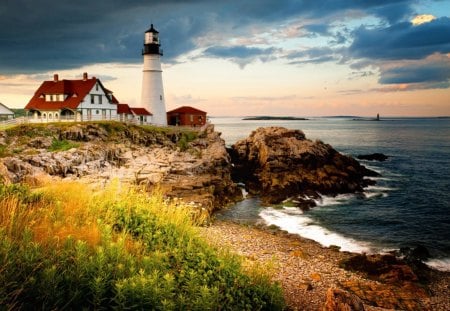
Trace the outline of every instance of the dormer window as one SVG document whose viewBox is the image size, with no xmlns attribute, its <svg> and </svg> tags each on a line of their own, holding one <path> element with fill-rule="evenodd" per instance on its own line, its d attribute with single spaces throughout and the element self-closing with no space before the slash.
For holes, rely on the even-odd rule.
<svg viewBox="0 0 450 311">
<path fill-rule="evenodd" d="M 53 95 L 50 95 L 50 101 L 53 101 L 54 99 Z"/>
</svg>

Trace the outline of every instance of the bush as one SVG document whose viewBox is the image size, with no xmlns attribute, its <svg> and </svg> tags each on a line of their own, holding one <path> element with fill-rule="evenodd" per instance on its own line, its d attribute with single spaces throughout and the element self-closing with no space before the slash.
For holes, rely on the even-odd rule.
<svg viewBox="0 0 450 311">
<path fill-rule="evenodd" d="M 32 193 L 27 187 L 2 186 L 0 194 L 0 210 L 6 211 L 0 219 L 0 304 L 7 309 L 118 309 L 193 310 L 270 310 L 282 309 L 283 305 L 280 287 L 271 283 L 267 275 L 260 272 L 246 273 L 238 257 L 213 248 L 200 238 L 193 224 L 192 211 L 181 203 L 168 202 L 158 193 L 149 196 L 134 189 L 123 189 L 117 184 L 95 193 L 86 186 L 74 183 L 55 183 Z M 33 199 L 21 200 L 22 196 Z"/>
</svg>

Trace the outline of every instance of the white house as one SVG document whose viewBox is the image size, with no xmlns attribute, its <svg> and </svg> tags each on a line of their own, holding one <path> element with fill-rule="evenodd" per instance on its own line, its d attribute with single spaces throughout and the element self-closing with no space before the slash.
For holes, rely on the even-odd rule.
<svg viewBox="0 0 450 311">
<path fill-rule="evenodd" d="M 7 107 L 1 103 L 0 104 L 0 120 L 6 120 L 14 118 L 14 112 L 12 111 Z"/>
<path fill-rule="evenodd" d="M 54 79 L 49 81 L 44 81 L 35 93 L 29 102 L 25 107 L 31 117 L 30 121 L 45 122 L 69 120 L 74 121 L 109 120 L 117 118 L 117 107 L 118 101 L 109 90 L 104 87 L 100 80 L 95 77 L 89 78 L 86 72 L 81 80 L 60 80 L 57 74 L 54 75 Z"/>
<path fill-rule="evenodd" d="M 131 122 L 141 124 L 148 124 L 152 123 L 152 114 L 144 108 L 139 108 L 129 107 L 129 105 L 125 104 L 118 104 L 117 107 L 117 112 L 119 120 L 125 122 Z"/>
</svg>

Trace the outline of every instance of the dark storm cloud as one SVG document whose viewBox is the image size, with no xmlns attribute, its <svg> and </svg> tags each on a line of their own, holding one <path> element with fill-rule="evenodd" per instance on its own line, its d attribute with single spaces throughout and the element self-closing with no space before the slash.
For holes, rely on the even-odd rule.
<svg viewBox="0 0 450 311">
<path fill-rule="evenodd" d="M 305 25 L 304 28 L 306 30 L 312 35 L 324 35 L 326 36 L 330 34 L 329 29 L 329 25 L 325 24 L 308 24 L 310 25 Z"/>
<path fill-rule="evenodd" d="M 379 82 L 382 84 L 395 84 L 418 83 L 432 83 L 450 80 L 450 61 L 446 60 L 434 60 L 432 61 L 421 62 L 382 70 Z"/>
<path fill-rule="evenodd" d="M 208 48 L 204 51 L 203 56 L 210 57 L 214 57 L 226 59 L 230 60 L 238 64 L 242 68 L 257 59 L 263 62 L 267 61 L 273 58 L 273 53 L 275 53 L 277 49 L 273 48 L 262 48 L 239 46 L 228 47 L 218 46 Z"/>
<path fill-rule="evenodd" d="M 427 23 L 415 26 L 409 22 L 403 22 L 387 27 L 382 28 L 368 29 L 363 26 L 354 32 L 354 40 L 349 48 L 349 52 L 352 57 L 381 60 L 421 59 L 435 53 L 450 53 L 450 18 L 443 17 Z"/>
<path fill-rule="evenodd" d="M 299 0 L 251 0 L 247 1 L 235 0 L 224 1 L 192 0 L 187 1 L 175 0 L 136 0 L 132 1 L 122 0 L 69 0 L 1 0 L 0 5 L 0 74 L 24 72 L 36 72 L 48 70 L 72 68 L 95 63 L 115 62 L 130 63 L 141 61 L 140 51 L 143 39 L 143 33 L 152 21 L 161 34 L 164 51 L 164 62 L 173 62 L 177 57 L 198 47 L 197 39 L 211 33 L 218 33 L 228 38 L 237 35 L 246 35 L 245 30 L 250 25 L 264 25 L 268 29 L 293 18 L 315 18 L 344 16 L 348 11 L 359 11 L 365 14 L 375 14 L 389 23 L 396 23 L 411 11 L 411 5 L 416 1 L 396 0 L 385 1 L 367 0 L 327 0 L 321 1 Z M 308 30 L 320 35 L 327 31 L 327 26 L 315 24 Z M 243 51 L 236 49 L 228 51 L 237 53 L 232 57 L 229 53 L 228 57 L 239 59 Z M 223 46 L 222 42 L 217 42 L 216 53 L 218 47 Z M 221 57 L 217 54 L 210 53 L 211 57 Z"/>
<path fill-rule="evenodd" d="M 230 47 L 217 46 L 206 49 L 204 52 L 204 55 L 209 56 L 215 56 L 221 58 L 242 58 L 242 59 L 255 57 L 259 57 L 269 55 L 276 49 L 272 48 L 267 48 L 265 49 L 253 47 L 236 46 Z"/>
</svg>

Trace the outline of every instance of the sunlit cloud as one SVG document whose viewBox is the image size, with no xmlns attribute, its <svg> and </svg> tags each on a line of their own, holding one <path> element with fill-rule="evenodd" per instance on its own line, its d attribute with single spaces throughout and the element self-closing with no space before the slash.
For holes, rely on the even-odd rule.
<svg viewBox="0 0 450 311">
<path fill-rule="evenodd" d="M 430 22 L 435 19 L 436 19 L 436 17 L 432 15 L 428 14 L 421 14 L 423 15 L 418 15 L 414 17 L 411 21 L 411 23 L 415 26 Z"/>
</svg>

